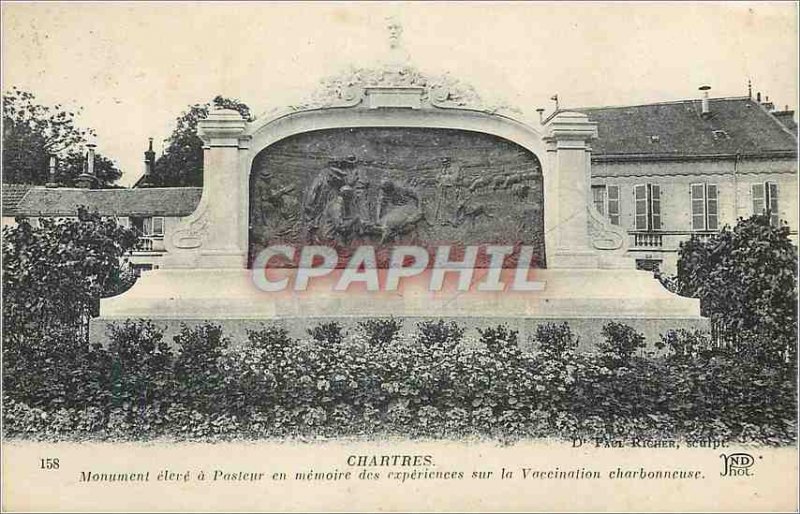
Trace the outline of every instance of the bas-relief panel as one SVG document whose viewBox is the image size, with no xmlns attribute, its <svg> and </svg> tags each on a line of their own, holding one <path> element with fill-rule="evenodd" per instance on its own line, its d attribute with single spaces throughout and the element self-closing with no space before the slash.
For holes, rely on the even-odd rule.
<svg viewBox="0 0 800 514">
<path fill-rule="evenodd" d="M 278 244 L 335 246 L 343 259 L 359 245 L 368 244 L 378 246 L 379 265 L 385 266 L 386 250 L 394 245 L 409 244 L 424 246 L 505 244 L 533 246 L 535 266 L 544 267 L 543 192 L 541 165 L 535 156 L 516 144 L 488 134 L 449 129 L 376 127 L 323 130 L 296 135 L 269 146 L 255 158 L 250 177 L 249 247 L 250 261 L 266 246 Z"/>
</svg>

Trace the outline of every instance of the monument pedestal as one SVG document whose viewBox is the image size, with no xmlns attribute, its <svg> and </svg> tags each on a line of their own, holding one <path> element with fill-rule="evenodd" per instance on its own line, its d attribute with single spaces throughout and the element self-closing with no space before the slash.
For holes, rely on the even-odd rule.
<svg viewBox="0 0 800 514">
<path fill-rule="evenodd" d="M 657 341 L 659 334 L 670 328 L 703 328 L 706 321 L 699 316 L 699 301 L 671 294 L 648 272 L 635 270 L 561 269 L 532 270 L 529 280 L 539 282 L 544 287 L 536 291 L 458 291 L 454 290 L 428 291 L 426 279 L 404 282 L 401 290 L 369 292 L 362 290 L 334 291 L 334 278 L 315 278 L 307 291 L 264 292 L 254 286 L 250 270 L 212 269 L 189 270 L 157 270 L 146 272 L 131 289 L 122 295 L 101 300 L 101 317 L 93 321 L 93 338 L 103 340 L 107 323 L 128 319 L 147 318 L 166 327 L 169 336 L 178 331 L 181 322 L 192 324 L 207 320 L 223 324 L 230 335 L 246 337 L 245 328 L 256 328 L 263 323 L 275 323 L 286 326 L 295 337 L 306 336 L 306 329 L 323 320 L 336 320 L 346 327 L 368 318 L 396 318 L 406 320 L 405 329 L 413 332 L 414 322 L 425 319 L 454 320 L 468 328 L 479 328 L 504 323 L 521 332 L 521 341 L 525 342 L 540 323 L 566 321 L 588 346 L 598 339 L 603 324 L 611 320 L 628 323 L 644 333 L 651 342 Z"/>
</svg>

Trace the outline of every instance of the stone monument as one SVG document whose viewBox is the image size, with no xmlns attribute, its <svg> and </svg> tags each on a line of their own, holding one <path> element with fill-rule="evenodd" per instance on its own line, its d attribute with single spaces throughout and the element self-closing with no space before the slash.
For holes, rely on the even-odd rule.
<svg viewBox="0 0 800 514">
<path fill-rule="evenodd" d="M 204 143 L 204 191 L 198 207 L 167 239 L 162 268 L 145 273 L 128 293 L 101 301 L 101 322 L 142 317 L 172 322 L 222 319 L 239 327 L 270 320 L 301 328 L 309 318 L 355 320 L 367 317 L 452 318 L 479 325 L 488 319 L 507 322 L 526 334 L 542 321 L 566 320 L 583 336 L 596 337 L 604 320 L 624 320 L 653 336 L 667 328 L 702 323 L 698 300 L 680 297 L 667 291 L 649 272 L 635 270 L 633 261 L 624 256 L 628 239 L 624 229 L 610 224 L 594 207 L 590 197 L 590 152 L 598 126 L 579 112 L 558 112 L 542 125 L 485 104 L 473 89 L 449 77 L 424 74 L 408 65 L 400 47 L 401 28 L 390 22 L 390 56 L 385 67 L 352 70 L 327 82 L 310 102 L 250 123 L 232 110 L 215 110 L 199 123 L 198 133 Z M 309 291 L 264 292 L 254 285 L 252 268 L 260 251 L 273 245 L 286 247 L 327 246 L 346 257 L 365 244 L 377 248 L 376 266 L 384 271 L 391 266 L 381 250 L 399 245 L 472 245 L 523 245 L 529 249 L 536 286 L 526 291 L 439 291 L 411 284 L 398 291 L 338 291 L 322 276 Z M 286 273 L 300 273 L 296 263 L 286 267 Z M 491 266 L 477 262 L 486 273 Z"/>
</svg>

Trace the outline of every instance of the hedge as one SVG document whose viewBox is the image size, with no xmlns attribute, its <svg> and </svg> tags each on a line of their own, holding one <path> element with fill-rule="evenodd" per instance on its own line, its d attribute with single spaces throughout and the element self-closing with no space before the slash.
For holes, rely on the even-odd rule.
<svg viewBox="0 0 800 514">
<path fill-rule="evenodd" d="M 4 436 L 53 439 L 144 439 L 157 438 L 215 440 L 233 438 L 387 436 L 438 438 L 485 437 L 508 439 L 524 437 L 597 438 L 643 437 L 696 439 L 709 437 L 785 445 L 796 440 L 796 395 L 794 362 L 753 360 L 712 345 L 705 333 L 672 331 L 662 337 L 666 353 L 645 354 L 642 336 L 627 326 L 613 322 L 605 326 L 595 354 L 577 353 L 577 339 L 566 324 L 541 326 L 535 335 L 531 352 L 520 349 L 517 333 L 506 326 L 491 326 L 468 335 L 456 322 L 430 321 L 419 323 L 412 334 L 402 335 L 400 321 L 393 319 L 364 320 L 354 333 L 345 333 L 336 322 L 308 328 L 308 339 L 291 339 L 285 329 L 268 325 L 248 333 L 247 340 L 231 342 L 218 325 L 183 326 L 171 345 L 164 341 L 162 329 L 147 320 L 118 323 L 110 332 L 111 343 L 105 347 L 75 344 L 69 335 L 7 340 L 4 346 Z"/>
</svg>

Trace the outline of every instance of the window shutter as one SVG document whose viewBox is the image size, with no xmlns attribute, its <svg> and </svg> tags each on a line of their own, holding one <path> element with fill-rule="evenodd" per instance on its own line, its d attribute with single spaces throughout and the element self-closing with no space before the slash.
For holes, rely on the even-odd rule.
<svg viewBox="0 0 800 514">
<path fill-rule="evenodd" d="M 635 185 L 634 188 L 635 214 L 634 225 L 635 230 L 647 230 L 648 226 L 647 221 L 648 215 L 646 185 Z"/>
<path fill-rule="evenodd" d="M 143 222 L 142 229 L 143 235 L 148 236 L 152 234 L 153 223 L 153 218 L 151 217 L 145 217 L 147 218 L 143 218 Z"/>
<path fill-rule="evenodd" d="M 164 232 L 164 217 L 153 217 L 153 235 L 163 236 Z"/>
<path fill-rule="evenodd" d="M 593 201 L 595 207 L 600 214 L 605 215 L 605 210 L 606 188 L 605 186 L 591 186 Z"/>
<path fill-rule="evenodd" d="M 661 230 L 661 220 L 660 197 L 660 185 L 650 185 L 650 196 L 651 218 L 650 227 L 654 230 Z"/>
<path fill-rule="evenodd" d="M 765 184 L 765 188 L 768 192 L 768 200 L 767 204 L 769 208 L 770 216 L 770 221 L 773 226 L 779 226 L 778 190 L 777 184 L 773 182 L 768 182 Z"/>
<path fill-rule="evenodd" d="M 615 225 L 619 225 L 620 207 L 619 186 L 615 185 L 607 185 L 608 212 L 608 216 L 611 223 Z"/>
<path fill-rule="evenodd" d="M 712 230 L 718 230 L 718 191 L 716 185 L 710 184 L 706 186 L 707 192 L 707 201 L 706 205 L 707 219 L 707 229 Z"/>
<path fill-rule="evenodd" d="M 691 184 L 691 197 L 692 219 L 692 230 L 704 230 L 706 227 L 705 223 L 706 219 L 705 212 L 705 199 L 704 184 Z"/>
<path fill-rule="evenodd" d="M 751 189 L 752 193 L 753 209 L 753 214 L 763 214 L 765 211 L 765 189 L 764 184 L 752 184 Z"/>
</svg>

